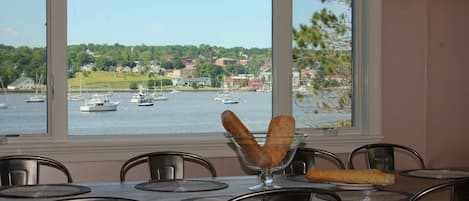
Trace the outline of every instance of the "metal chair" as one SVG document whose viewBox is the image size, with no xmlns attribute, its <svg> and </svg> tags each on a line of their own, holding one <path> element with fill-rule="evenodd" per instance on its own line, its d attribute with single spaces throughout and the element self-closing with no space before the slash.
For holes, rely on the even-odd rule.
<svg viewBox="0 0 469 201">
<path fill-rule="evenodd" d="M 39 183 L 39 167 L 43 165 L 46 166 L 52 167 L 59 170 L 64 173 L 67 178 L 67 183 L 72 183 L 73 181 L 70 173 L 66 167 L 63 164 L 56 160 L 41 156 L 25 155 L 12 155 L 0 157 L 0 178 L 1 186 L 20 185 L 30 185 Z"/>
<path fill-rule="evenodd" d="M 288 167 L 284 169 L 284 174 L 289 175 L 305 175 L 308 170 L 316 168 L 316 163 L 315 165 L 316 158 L 321 158 L 331 162 L 340 169 L 345 169 L 345 166 L 341 160 L 333 153 L 325 150 L 314 148 L 298 148 L 294 158 Z"/>
<path fill-rule="evenodd" d="M 126 161 L 122 166 L 120 172 L 120 180 L 121 182 L 125 181 L 125 177 L 128 170 L 135 166 L 147 162 L 150 171 L 150 175 L 152 180 L 163 180 L 184 179 L 184 161 L 191 161 L 200 164 L 208 169 L 213 177 L 216 177 L 216 171 L 213 165 L 209 161 L 198 155 L 186 152 L 168 151 L 162 152 L 156 152 L 148 153 L 136 156 Z"/>
<path fill-rule="evenodd" d="M 445 189 L 450 190 L 450 201 L 468 201 L 469 199 L 469 178 L 465 178 L 465 179 L 454 180 L 429 187 L 413 195 L 410 199 L 410 201 L 417 201 L 424 197 L 431 195 L 432 193 L 445 190 Z"/>
<path fill-rule="evenodd" d="M 81 197 L 77 198 L 72 198 L 57 200 L 55 201 L 137 201 L 137 200 L 125 198 L 117 197 Z"/>
<path fill-rule="evenodd" d="M 353 159 L 357 154 L 361 152 L 366 151 L 367 162 L 368 168 L 378 169 L 384 171 L 393 171 L 395 168 L 395 160 L 394 153 L 395 149 L 402 150 L 410 154 L 419 161 L 420 168 L 425 168 L 425 164 L 423 159 L 421 155 L 415 150 L 409 147 L 401 145 L 396 144 L 384 143 L 376 143 L 374 144 L 368 144 L 355 148 L 350 154 L 348 160 L 349 168 L 354 170 Z"/>
<path fill-rule="evenodd" d="M 248 200 L 252 201 L 256 200 L 257 201 L 292 201 L 290 200 L 299 201 L 308 201 L 312 200 L 319 201 L 341 201 L 341 199 L 336 193 L 324 189 L 312 188 L 278 188 L 274 189 L 266 190 L 263 191 L 253 192 L 237 196 L 228 201 L 248 201 Z"/>
</svg>

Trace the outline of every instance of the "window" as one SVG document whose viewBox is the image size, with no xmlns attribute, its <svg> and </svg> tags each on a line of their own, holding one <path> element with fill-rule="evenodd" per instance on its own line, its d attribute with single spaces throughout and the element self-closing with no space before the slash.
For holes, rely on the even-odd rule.
<svg viewBox="0 0 469 201">
<path fill-rule="evenodd" d="M 0 97 L 0 109 L 1 113 L 0 130 L 0 134 L 40 134 L 47 133 L 47 86 L 46 88 L 47 78 L 46 33 L 46 1 L 34 1 L 21 0 L 17 1 L 3 1 L 0 10 L 0 80 L 2 89 Z M 26 3 L 31 6 L 25 7 Z M 19 125 L 29 125 L 27 126 L 17 126 Z"/>
<path fill-rule="evenodd" d="M 293 56 L 292 77 L 293 99 L 293 113 L 296 119 L 298 128 L 352 128 L 354 121 L 352 114 L 354 109 L 352 105 L 355 96 L 353 88 L 353 52 L 357 47 L 352 48 L 353 6 L 352 1 L 338 0 L 329 1 L 319 0 L 314 1 L 302 0 L 293 0 Z"/>
<path fill-rule="evenodd" d="M 224 132 L 224 128 L 215 122 L 220 122 L 220 114 L 228 109 L 240 114 L 247 119 L 246 123 L 248 127 L 255 131 L 265 130 L 272 115 L 271 91 L 263 90 L 270 88 L 272 60 L 271 52 L 272 12 L 272 0 L 241 0 L 233 1 L 205 0 L 197 1 L 177 0 L 165 1 L 143 0 L 134 1 L 122 0 L 67 0 L 68 70 L 69 75 L 68 128 L 69 135 L 116 135 L 202 133 Z M 102 104 L 91 101 L 109 101 Z"/>
<path fill-rule="evenodd" d="M 78 0 L 48 1 L 48 43 L 48 88 L 49 94 L 47 116 L 49 128 L 46 135 L 22 135 L 17 138 L 8 138 L 8 143 L 0 148 L 6 154 L 21 150 L 27 152 L 57 153 L 62 156 L 68 156 L 67 160 L 122 159 L 128 153 L 173 149 L 196 152 L 209 156 L 232 156 L 236 154 L 226 146 L 226 141 L 220 131 L 222 131 L 219 119 L 213 119 L 212 124 L 220 124 L 219 130 L 204 132 L 194 129 L 195 133 L 176 131 L 166 134 L 150 135 L 155 133 L 147 131 L 133 135 L 126 135 L 129 131 L 110 136 L 105 127 L 100 130 L 88 130 L 89 125 L 80 125 L 76 122 L 78 118 L 70 110 L 80 110 L 79 104 L 69 102 L 72 95 L 79 95 L 80 85 L 83 92 L 90 87 L 82 67 L 88 63 L 81 61 L 94 60 L 94 68 L 118 68 L 118 61 L 109 61 L 111 57 L 98 49 L 113 47 L 123 48 L 130 52 L 142 51 L 140 60 L 128 59 L 127 65 L 135 67 L 142 62 L 148 66 L 154 65 L 180 65 L 177 63 L 189 62 L 184 54 L 171 59 L 159 58 L 145 52 L 152 44 L 129 45 L 95 41 L 75 41 L 77 36 L 71 35 L 74 28 L 80 28 L 83 34 L 93 33 L 93 29 L 77 26 L 73 12 L 86 13 L 86 10 L 72 11 L 66 8 L 73 6 Z M 355 20 L 353 36 L 355 50 L 353 80 L 354 99 L 353 110 L 353 126 L 344 127 L 336 130 L 338 136 L 324 136 L 322 130 L 306 127 L 299 130 L 316 136 L 309 142 L 314 146 L 325 147 L 333 151 L 351 150 L 357 143 L 377 141 L 380 137 L 380 96 L 379 92 L 380 88 L 380 1 L 375 0 L 371 1 L 357 1 L 353 11 Z M 263 9 L 269 9 L 272 20 L 272 24 L 263 27 L 262 30 L 271 29 L 272 35 L 264 37 L 273 42 L 261 47 L 270 48 L 272 73 L 265 72 L 260 79 L 263 84 L 259 91 L 271 91 L 272 99 L 266 99 L 267 108 L 265 113 L 247 117 L 240 113 L 241 119 L 268 119 L 271 115 L 286 114 L 293 114 L 293 90 L 292 79 L 294 72 L 291 58 L 293 53 L 292 21 L 295 10 L 295 1 L 274 0 L 265 2 Z M 138 92 L 139 84 L 149 92 L 160 92 L 160 85 L 169 94 L 170 87 L 165 80 L 177 73 L 155 71 L 150 79 L 155 82 L 145 83 L 136 82 L 121 86 L 134 89 Z M 94 89 L 87 92 L 108 92 L 112 90 L 112 97 L 120 96 L 115 83 L 109 84 L 110 78 L 100 83 L 94 83 Z M 235 66 L 231 74 L 226 71 L 222 79 L 215 80 L 222 86 L 227 82 L 228 88 L 244 86 L 242 79 L 233 77 Z M 195 79 L 202 76 L 191 76 L 181 82 L 183 86 L 201 90 L 212 83 Z M 113 113 L 89 113 L 85 112 L 78 115 L 96 115 L 95 123 Z M 239 63 L 244 54 L 238 54 L 224 59 L 220 64 L 229 65 L 233 57 Z M 196 122 L 201 114 L 195 107 L 193 111 L 184 116 Z M 111 126 L 131 127 L 128 121 L 107 122 Z M 177 55 L 178 47 L 186 45 L 181 42 L 177 48 L 168 48 L 163 50 Z M 238 34 L 245 34 L 236 26 L 226 26 Z M 209 99 L 215 108 L 221 106 L 214 99 L 214 92 Z M 261 57 L 267 69 L 268 67 L 268 57 Z M 123 100 L 130 101 L 132 94 L 128 93 Z M 124 103 L 119 103 L 117 112 L 124 108 Z M 84 130 L 69 130 L 75 127 L 83 126 Z M 268 121 L 257 125 L 261 128 L 266 126 Z M 158 104 L 164 104 L 158 102 L 152 107 L 158 111 Z M 112 34 L 103 36 L 103 40 L 114 35 Z M 240 35 L 238 39 L 249 38 L 248 36 Z M 259 54 L 264 55 L 262 48 L 258 48 Z M 103 132 L 107 135 L 88 135 Z M 126 31 L 125 26 L 115 31 Z M 128 27 L 130 31 L 141 27 Z M 106 10 L 109 15 L 119 15 Z M 92 12 L 82 18 L 92 17 Z M 75 51 L 86 46 L 85 51 Z M 149 108 L 129 105 L 139 109 Z M 90 1 L 89 4 L 100 4 L 95 1 Z M 128 79 L 135 74 L 127 73 Z M 82 43 L 95 45 L 79 46 Z M 73 73 L 71 81 L 66 79 Z M 170 81 L 178 83 L 178 78 Z M 257 95 L 262 92 L 249 92 Z M 126 116 L 122 116 L 121 120 L 125 120 Z M 102 22 L 103 28 L 107 24 Z M 207 48 L 214 48 L 210 44 Z M 174 88 L 179 91 L 183 88 Z M 251 111 L 259 108 L 250 108 Z"/>
</svg>

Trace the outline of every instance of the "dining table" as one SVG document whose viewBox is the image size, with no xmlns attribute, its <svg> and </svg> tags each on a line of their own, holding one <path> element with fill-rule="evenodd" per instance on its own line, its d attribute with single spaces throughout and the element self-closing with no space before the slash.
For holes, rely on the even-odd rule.
<svg viewBox="0 0 469 201">
<path fill-rule="evenodd" d="M 164 190 L 163 191 L 147 190 L 143 188 L 147 184 L 152 184 L 147 181 L 109 182 L 75 183 L 68 185 L 75 185 L 89 188 L 89 191 L 77 195 L 62 197 L 52 197 L 42 198 L 38 197 L 32 198 L 19 198 L 5 197 L 0 194 L 0 201 L 44 201 L 57 200 L 66 198 L 79 197 L 106 196 L 129 198 L 141 201 L 198 201 L 209 200 L 213 201 L 222 200 L 227 200 L 235 196 L 251 192 L 248 188 L 258 182 L 257 176 L 231 176 L 211 178 L 189 178 L 188 181 L 203 182 L 216 184 L 212 191 L 210 188 L 204 189 L 199 184 L 195 185 L 202 191 L 194 190 L 185 191 L 184 188 Z M 326 182 L 310 181 L 295 177 L 289 177 L 282 175 L 274 175 L 274 184 L 280 187 L 311 187 L 331 190 L 335 192 L 345 201 L 393 201 L 408 200 L 413 194 L 422 190 L 427 187 L 446 181 L 445 179 L 431 179 L 405 176 L 395 173 L 395 183 L 387 186 L 373 186 L 370 188 L 359 189 L 347 188 L 340 188 L 335 184 Z M 442 191 L 422 200 L 425 201 L 442 201 L 449 200 L 449 192 Z M 378 195 L 373 198 L 372 194 Z"/>
</svg>

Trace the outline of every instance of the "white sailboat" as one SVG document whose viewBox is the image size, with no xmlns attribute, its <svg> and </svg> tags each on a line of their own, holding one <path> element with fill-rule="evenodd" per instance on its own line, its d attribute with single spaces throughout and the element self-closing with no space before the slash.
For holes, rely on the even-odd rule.
<svg viewBox="0 0 469 201">
<path fill-rule="evenodd" d="M 79 94 L 73 94 L 69 89 L 69 94 L 68 99 L 72 101 L 78 101 L 83 100 L 85 99 L 83 95 L 82 94 L 82 75 L 80 71 L 79 78 L 80 83 L 79 90 Z"/>
<path fill-rule="evenodd" d="M 172 89 L 170 93 L 169 91 L 170 94 L 176 94 L 181 92 L 175 89 Z"/>
<path fill-rule="evenodd" d="M 223 86 L 223 90 L 218 94 L 217 95 L 214 99 L 216 101 L 218 101 L 224 104 L 238 104 L 239 102 L 239 98 L 234 96 L 232 92 L 228 86 L 225 79 Z"/>
<path fill-rule="evenodd" d="M 162 90 L 162 79 L 160 79 L 160 93 L 156 93 L 156 91 L 153 92 L 152 95 L 151 95 L 154 101 L 164 101 L 168 100 L 168 97 L 164 96 L 163 97 Z M 156 89 L 156 85 L 154 81 L 154 90 Z"/>
<path fill-rule="evenodd" d="M 0 100 L 0 109 L 6 109 L 8 108 L 7 99 L 6 89 L 0 76 L 0 81 L 1 87 L 3 91 L 4 101 Z"/>
<path fill-rule="evenodd" d="M 35 95 L 30 97 L 25 101 L 29 103 L 45 102 L 46 98 L 47 98 L 46 95 L 43 94 L 42 81 L 42 75 L 38 77 L 36 76 L 35 94 Z"/>
</svg>

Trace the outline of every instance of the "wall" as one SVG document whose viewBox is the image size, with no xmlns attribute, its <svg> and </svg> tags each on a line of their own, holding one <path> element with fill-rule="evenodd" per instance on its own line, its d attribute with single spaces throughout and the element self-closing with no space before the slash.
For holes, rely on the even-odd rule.
<svg viewBox="0 0 469 201">
<path fill-rule="evenodd" d="M 427 116 L 427 147 L 428 163 L 432 166 L 436 167 L 459 166 L 469 167 L 469 157 L 465 157 L 464 154 L 469 152 L 469 135 L 468 131 L 469 103 L 469 22 L 469 1 L 465 0 L 428 0 L 428 38 L 427 42 L 428 54 L 428 86 L 427 107 L 428 111 Z"/>
<path fill-rule="evenodd" d="M 469 166 L 469 158 L 460 155 L 469 151 L 467 144 L 469 137 L 467 131 L 466 121 L 469 110 L 466 106 L 469 100 L 469 91 L 465 89 L 468 85 L 469 65 L 469 27 L 467 23 L 469 4 L 468 0 L 383 0 L 383 6 L 383 98 L 383 127 L 384 141 L 399 143 L 414 147 L 425 156 L 428 167 Z"/>
<path fill-rule="evenodd" d="M 383 0 L 382 5 L 382 118 L 382 130 L 384 137 L 384 141 L 394 143 L 406 145 L 414 148 L 426 158 L 425 134 L 426 130 L 426 52 L 426 0 Z"/>
</svg>

